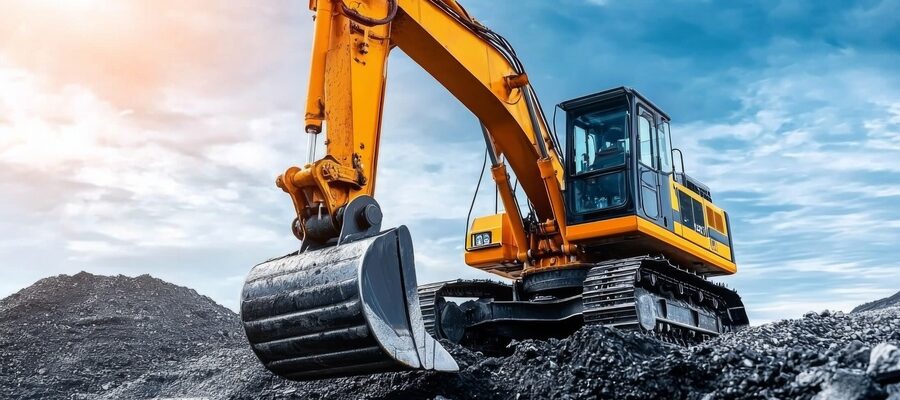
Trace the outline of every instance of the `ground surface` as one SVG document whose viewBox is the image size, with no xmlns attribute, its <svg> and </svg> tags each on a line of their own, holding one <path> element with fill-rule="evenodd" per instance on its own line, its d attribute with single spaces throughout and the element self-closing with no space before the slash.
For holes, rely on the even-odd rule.
<svg viewBox="0 0 900 400">
<path fill-rule="evenodd" d="M 181 397 L 223 399 L 407 399 L 411 398 L 482 399 L 638 399 L 657 398 L 690 399 L 900 399 L 900 385 L 883 380 L 885 375 L 867 375 L 871 349 L 881 343 L 900 345 L 900 308 L 886 300 L 871 308 L 883 308 L 857 313 L 811 313 L 802 319 L 783 321 L 756 327 L 691 348 L 676 347 L 643 336 L 595 327 L 582 330 L 567 340 L 514 342 L 508 357 L 488 357 L 456 347 L 450 348 L 462 368 L 460 374 L 400 373 L 303 383 L 288 382 L 270 375 L 260 366 L 244 342 L 237 315 L 189 289 L 178 287 L 150 277 L 101 277 L 83 273 L 45 279 L 0 302 L 0 399 L 140 399 Z M 874 352 L 896 356 L 900 372 L 900 351 Z M 880 367 L 893 369 L 890 357 Z"/>
</svg>

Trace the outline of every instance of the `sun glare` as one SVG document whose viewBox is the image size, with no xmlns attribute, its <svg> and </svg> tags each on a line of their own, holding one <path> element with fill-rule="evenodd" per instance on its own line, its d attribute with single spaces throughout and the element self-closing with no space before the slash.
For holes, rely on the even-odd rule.
<svg viewBox="0 0 900 400">
<path fill-rule="evenodd" d="M 76 26 L 93 26 L 100 28 L 110 23 L 114 23 L 116 19 L 129 17 L 137 1 L 131 0 L 108 1 L 100 0 L 31 0 L 23 3 L 23 9 L 30 13 L 36 13 L 46 20 L 55 20 L 63 25 Z"/>
<path fill-rule="evenodd" d="M 59 10 L 76 11 L 87 11 L 98 8 L 105 3 L 110 4 L 101 0 L 36 0 L 35 3 L 47 7 L 51 7 Z"/>
</svg>

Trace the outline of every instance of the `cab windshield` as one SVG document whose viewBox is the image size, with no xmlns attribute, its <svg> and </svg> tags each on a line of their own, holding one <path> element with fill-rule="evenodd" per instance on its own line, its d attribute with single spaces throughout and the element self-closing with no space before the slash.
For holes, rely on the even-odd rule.
<svg viewBox="0 0 900 400">
<path fill-rule="evenodd" d="M 622 166 L 625 164 L 625 156 L 629 149 L 626 131 L 627 127 L 627 115 L 624 107 L 604 110 L 588 112 L 575 118 L 573 125 L 573 135 L 575 174 Z"/>
<path fill-rule="evenodd" d="M 616 107 L 598 110 L 594 109 L 575 115 L 571 126 L 572 154 L 572 188 L 574 192 L 574 208 L 577 213 L 591 212 L 626 205 L 627 193 L 625 167 L 629 147 L 628 126 L 628 116 L 625 107 Z"/>
</svg>

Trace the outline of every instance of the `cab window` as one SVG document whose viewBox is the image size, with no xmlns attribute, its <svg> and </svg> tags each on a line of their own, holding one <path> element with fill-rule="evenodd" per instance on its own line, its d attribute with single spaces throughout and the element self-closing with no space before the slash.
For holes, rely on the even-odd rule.
<svg viewBox="0 0 900 400">
<path fill-rule="evenodd" d="M 657 166 L 654 159 L 655 149 L 655 142 L 652 136 L 652 124 L 646 115 L 647 114 L 642 114 L 639 119 L 638 125 L 638 141 L 640 148 L 640 161 L 644 164 L 656 168 Z"/>
<path fill-rule="evenodd" d="M 622 170 L 615 172 L 589 176 L 572 182 L 575 196 L 575 212 L 581 213 L 594 211 L 617 207 L 624 205 L 626 201 L 626 189 L 625 174 Z"/>
<path fill-rule="evenodd" d="M 628 151 L 627 126 L 627 114 L 624 108 L 612 109 L 588 112 L 574 117 L 572 136 L 574 152 L 574 173 L 576 174 L 616 167 L 624 166 Z"/>
<path fill-rule="evenodd" d="M 672 153 L 670 137 L 669 124 L 667 121 L 662 121 L 659 126 L 657 138 L 658 138 L 658 144 L 660 164 L 659 167 L 660 171 L 664 173 L 669 173 L 673 172 Z"/>
</svg>

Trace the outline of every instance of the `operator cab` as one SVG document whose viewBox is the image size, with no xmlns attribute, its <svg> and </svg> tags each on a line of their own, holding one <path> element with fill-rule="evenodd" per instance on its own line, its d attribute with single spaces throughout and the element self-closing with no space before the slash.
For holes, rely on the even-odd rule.
<svg viewBox="0 0 900 400">
<path fill-rule="evenodd" d="M 663 255 L 687 270 L 710 276 L 736 273 L 728 214 L 713 203 L 709 188 L 684 173 L 683 163 L 679 162 L 680 172 L 673 166 L 673 150 L 670 137 L 669 116 L 633 89 L 621 87 L 564 102 L 559 107 L 566 112 L 565 178 L 566 238 L 578 247 L 581 261 L 592 263 L 645 255 Z M 466 259 L 468 265 L 502 275 L 519 272 L 510 222 L 504 212 L 475 219 L 469 231 Z"/>
<path fill-rule="evenodd" d="M 658 188 L 660 175 L 667 176 L 673 172 L 671 160 L 671 144 L 668 133 L 669 117 L 637 92 L 632 89 L 621 87 L 561 103 L 560 107 L 567 112 L 567 152 L 568 224 L 575 224 L 637 213 L 654 220 L 660 218 Z M 640 191 L 637 177 L 642 177 Z"/>
<path fill-rule="evenodd" d="M 566 186 L 567 222 L 570 239 L 592 249 L 600 260 L 643 255 L 650 249 L 666 255 L 682 264 L 711 275 L 733 273 L 734 265 L 726 212 L 714 205 L 708 188 L 680 171 L 676 173 L 673 163 L 673 152 L 670 135 L 670 117 L 649 100 L 633 89 L 620 87 L 564 102 L 559 107 L 567 113 L 566 160 Z"/>
</svg>

